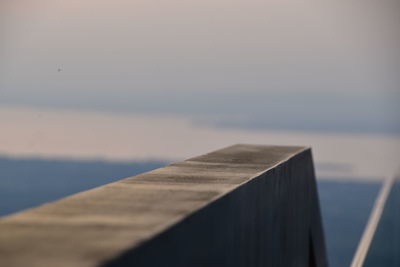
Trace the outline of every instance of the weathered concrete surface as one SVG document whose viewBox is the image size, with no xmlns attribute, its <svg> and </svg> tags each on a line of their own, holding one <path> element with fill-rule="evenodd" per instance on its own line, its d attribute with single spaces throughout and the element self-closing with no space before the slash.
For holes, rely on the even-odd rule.
<svg viewBox="0 0 400 267">
<path fill-rule="evenodd" d="M 224 149 L 91 190 L 33 209 L 3 218 L 0 222 L 0 266 L 194 266 L 326 266 L 326 259 L 311 152 L 308 148 L 246 145 L 236 145 Z"/>
</svg>

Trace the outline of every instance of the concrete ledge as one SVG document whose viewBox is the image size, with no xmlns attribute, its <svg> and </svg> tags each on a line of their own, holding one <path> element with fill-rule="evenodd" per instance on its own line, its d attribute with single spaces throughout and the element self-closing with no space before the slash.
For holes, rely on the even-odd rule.
<svg viewBox="0 0 400 267">
<path fill-rule="evenodd" d="M 3 218 L 0 222 L 0 266 L 183 266 L 326 266 L 326 256 L 311 152 L 309 148 L 245 145 L 234 145 L 208 154 L 71 196 L 61 200 Z"/>
</svg>

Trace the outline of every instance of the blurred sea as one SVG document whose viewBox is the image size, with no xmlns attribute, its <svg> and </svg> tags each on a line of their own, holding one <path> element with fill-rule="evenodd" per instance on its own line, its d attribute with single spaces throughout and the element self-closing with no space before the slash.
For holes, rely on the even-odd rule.
<svg viewBox="0 0 400 267">
<path fill-rule="evenodd" d="M 104 113 L 74 111 L 19 108 L 0 108 L 0 119 L 2 123 L 0 134 L 0 192 L 0 217 L 52 201 L 85 190 L 154 169 L 175 161 L 206 153 L 236 143 L 248 143 L 272 145 L 296 145 L 312 147 L 315 164 L 328 252 L 331 266 L 336 267 L 349 265 L 363 231 L 382 180 L 397 169 L 400 147 L 400 137 L 395 135 L 342 133 L 331 133 L 228 128 L 216 126 L 206 120 L 201 122 L 196 118 L 164 114 L 144 114 Z"/>
<path fill-rule="evenodd" d="M 23 159 L 0 157 L 0 216 L 6 215 L 62 198 L 75 193 L 154 169 L 166 165 L 167 161 L 117 162 L 78 160 L 63 160 L 28 158 Z M 336 267 L 349 265 L 363 231 L 376 196 L 380 186 L 380 182 L 347 181 L 342 178 L 338 180 L 330 179 L 320 179 L 318 183 L 323 221 L 325 229 L 327 247 L 331 266 Z"/>
</svg>

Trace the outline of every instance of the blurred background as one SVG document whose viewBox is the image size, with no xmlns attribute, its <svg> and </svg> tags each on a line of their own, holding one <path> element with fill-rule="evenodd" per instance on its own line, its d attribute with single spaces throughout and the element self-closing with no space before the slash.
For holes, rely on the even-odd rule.
<svg viewBox="0 0 400 267">
<path fill-rule="evenodd" d="M 1 0 L 0 8 L 0 215 L 8 214 L 125 177 L 236 143 L 245 143 L 312 146 L 315 160 L 331 266 L 344 266 L 349 264 L 368 217 L 382 180 L 395 172 L 399 165 L 400 147 L 400 52 L 400 2 L 396 0 L 230 0 L 157 0 L 153 1 L 101 0 L 25 0 L 19 1 Z"/>
</svg>

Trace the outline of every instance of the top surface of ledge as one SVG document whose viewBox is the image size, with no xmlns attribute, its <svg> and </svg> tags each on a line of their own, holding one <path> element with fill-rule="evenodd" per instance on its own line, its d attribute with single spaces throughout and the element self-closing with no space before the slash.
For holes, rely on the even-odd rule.
<svg viewBox="0 0 400 267">
<path fill-rule="evenodd" d="M 282 164 L 294 156 L 309 149 L 302 147 L 244 145 L 235 145 L 226 148 L 136 176 L 90 190 L 35 208 L 2 218 L 0 222 L 0 265 L 9 266 L 22 266 L 28 262 L 30 266 L 96 266 L 106 260 L 114 257 L 129 248 L 134 247 L 156 235 L 249 180 L 277 165 Z"/>
</svg>

